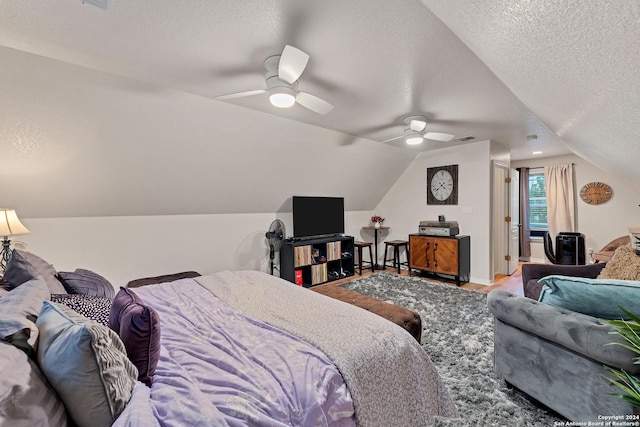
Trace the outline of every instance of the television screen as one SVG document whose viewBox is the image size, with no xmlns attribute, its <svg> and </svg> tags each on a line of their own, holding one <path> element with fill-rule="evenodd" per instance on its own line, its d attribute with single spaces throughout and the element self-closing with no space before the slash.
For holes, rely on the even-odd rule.
<svg viewBox="0 0 640 427">
<path fill-rule="evenodd" d="M 344 198 L 340 197 L 321 197 L 293 196 L 293 233 L 296 238 L 313 236 L 332 235 L 344 233 Z"/>
</svg>

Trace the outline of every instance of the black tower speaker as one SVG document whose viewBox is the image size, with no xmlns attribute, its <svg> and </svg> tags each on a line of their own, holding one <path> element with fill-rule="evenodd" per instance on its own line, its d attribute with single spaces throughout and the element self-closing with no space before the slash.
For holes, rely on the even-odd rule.
<svg viewBox="0 0 640 427">
<path fill-rule="evenodd" d="M 555 249 L 556 264 L 567 265 L 585 265 L 586 263 L 585 235 L 575 232 L 561 232 L 556 235 Z"/>
</svg>

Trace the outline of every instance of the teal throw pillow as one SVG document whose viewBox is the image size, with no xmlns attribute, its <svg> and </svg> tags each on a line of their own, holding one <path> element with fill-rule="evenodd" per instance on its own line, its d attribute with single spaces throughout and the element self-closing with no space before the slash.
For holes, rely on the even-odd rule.
<svg viewBox="0 0 640 427">
<path fill-rule="evenodd" d="M 632 313 L 640 315 L 640 281 L 605 279 L 596 279 L 551 275 L 538 280 L 543 286 L 539 299 L 540 302 L 603 319 L 628 319 L 620 309 L 622 307 Z"/>
</svg>

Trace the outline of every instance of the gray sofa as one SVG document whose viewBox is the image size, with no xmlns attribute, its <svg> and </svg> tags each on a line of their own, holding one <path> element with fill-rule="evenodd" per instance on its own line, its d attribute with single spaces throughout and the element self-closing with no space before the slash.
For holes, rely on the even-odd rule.
<svg viewBox="0 0 640 427">
<path fill-rule="evenodd" d="M 495 318 L 495 339 L 494 358 L 495 370 L 498 376 L 571 421 L 603 421 L 597 416 L 634 414 L 634 407 L 620 399 L 607 394 L 616 393 L 620 390 L 602 377 L 604 365 L 621 368 L 636 374 L 640 373 L 640 365 L 633 365 L 632 358 L 638 355 L 620 346 L 604 346 L 620 337 L 608 333 L 614 329 L 597 318 L 544 304 L 530 298 L 518 296 L 502 290 L 494 290 L 488 294 L 488 305 Z"/>
</svg>

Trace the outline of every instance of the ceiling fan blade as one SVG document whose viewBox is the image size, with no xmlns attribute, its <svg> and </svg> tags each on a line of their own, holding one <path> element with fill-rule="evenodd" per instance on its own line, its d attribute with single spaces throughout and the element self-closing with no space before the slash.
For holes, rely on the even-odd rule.
<svg viewBox="0 0 640 427">
<path fill-rule="evenodd" d="M 455 137 L 456 136 L 450 134 L 437 132 L 428 132 L 424 134 L 424 138 L 437 141 L 448 142 L 454 139 Z"/>
<path fill-rule="evenodd" d="M 286 45 L 283 51 L 279 61 L 278 75 L 280 79 L 290 84 L 292 84 L 299 79 L 307 64 L 310 56 L 306 53 L 290 45 Z"/>
<path fill-rule="evenodd" d="M 420 132 L 425 129 L 427 123 L 425 121 L 417 120 L 411 120 L 409 126 L 411 130 L 416 132 Z"/>
<path fill-rule="evenodd" d="M 404 137 L 404 135 L 403 135 L 389 139 L 386 140 L 381 142 L 383 144 L 394 141 L 395 140 L 396 140 L 400 139 Z"/>
<path fill-rule="evenodd" d="M 226 100 L 239 98 L 257 95 L 260 94 L 265 93 L 268 91 L 264 89 L 259 89 L 261 90 L 255 90 L 235 93 L 219 96 L 214 99 L 222 100 Z"/>
<path fill-rule="evenodd" d="M 308 109 L 322 115 L 329 113 L 334 108 L 333 105 L 322 99 L 318 97 L 305 92 L 299 91 L 296 97 L 296 102 Z"/>
</svg>

